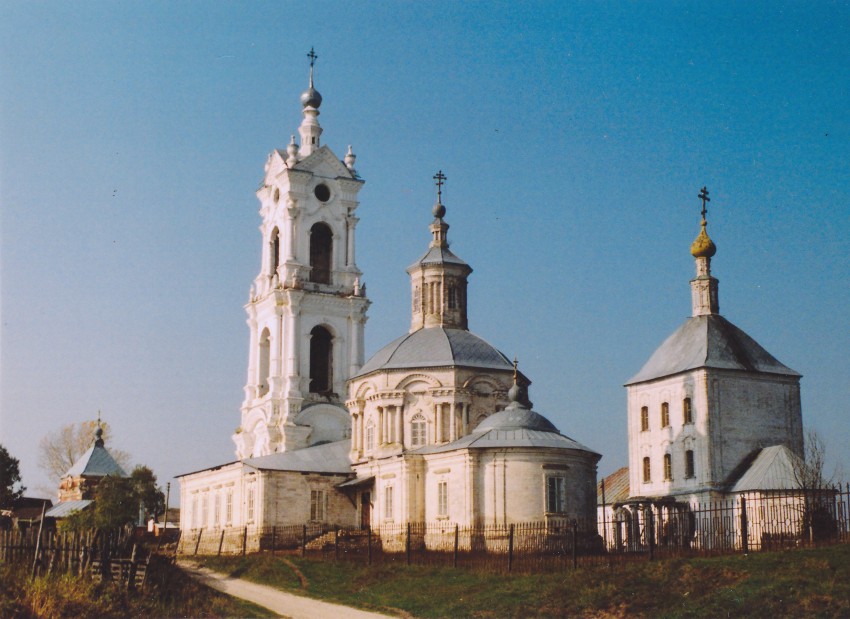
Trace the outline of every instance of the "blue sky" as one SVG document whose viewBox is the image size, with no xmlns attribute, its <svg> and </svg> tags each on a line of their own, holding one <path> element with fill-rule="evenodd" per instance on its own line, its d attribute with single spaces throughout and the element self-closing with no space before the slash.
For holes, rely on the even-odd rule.
<svg viewBox="0 0 850 619">
<path fill-rule="evenodd" d="M 248 336 L 243 307 L 260 259 L 256 190 L 268 151 L 284 146 L 300 122 L 299 94 L 306 87 L 310 46 L 317 51 L 316 85 L 322 94 L 323 141 L 341 157 L 352 143 L 363 179 L 356 256 L 373 303 L 366 329 L 367 355 L 409 329 L 407 266 L 428 246 L 433 174 L 441 168 L 449 178 L 444 193 L 453 251 L 471 264 L 470 328 L 513 358 L 533 381 L 531 399 L 564 433 L 605 454 L 599 469 L 605 475 L 627 462 L 624 383 L 690 312 L 689 280 L 695 270 L 688 248 L 699 229 L 699 188 L 711 192 L 709 231 L 719 249 L 711 267 L 720 281 L 720 311 L 784 363 L 802 373 L 804 424 L 820 431 L 836 464 L 850 465 L 850 323 L 850 240 L 850 4 L 846 2 L 645 2 L 492 2 L 10 3 L 0 6 L 0 152 L 2 340 L 0 442 L 21 460 L 24 483 L 33 490 L 49 484 L 37 465 L 37 443 L 48 431 L 102 414 L 115 431 L 114 444 L 153 468 L 161 480 L 230 460 L 247 368 Z"/>
</svg>

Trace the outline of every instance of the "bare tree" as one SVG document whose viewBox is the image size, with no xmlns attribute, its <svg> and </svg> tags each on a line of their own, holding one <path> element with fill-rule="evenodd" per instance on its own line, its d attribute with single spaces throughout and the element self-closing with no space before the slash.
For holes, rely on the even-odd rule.
<svg viewBox="0 0 850 619">
<path fill-rule="evenodd" d="M 55 431 L 50 432 L 43 437 L 39 444 L 39 467 L 57 482 L 92 445 L 95 439 L 95 432 L 99 423 L 96 419 L 73 424 L 69 424 Z M 122 468 L 129 469 L 130 455 L 123 451 L 109 447 L 109 452 Z M 100 422 L 104 440 L 108 441 L 111 433 L 108 424 Z"/>
<path fill-rule="evenodd" d="M 827 474 L 826 467 L 826 445 L 816 430 L 810 429 L 806 431 L 804 443 L 804 458 L 795 463 L 794 474 L 800 488 L 809 489 L 818 489 L 833 485 L 837 479 L 835 473 Z"/>
</svg>

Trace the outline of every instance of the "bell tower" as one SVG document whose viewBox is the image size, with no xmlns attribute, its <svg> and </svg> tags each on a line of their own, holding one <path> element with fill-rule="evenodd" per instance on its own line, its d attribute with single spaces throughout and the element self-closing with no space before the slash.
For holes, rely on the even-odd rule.
<svg viewBox="0 0 850 619">
<path fill-rule="evenodd" d="M 256 194 L 260 202 L 261 268 L 252 286 L 246 309 L 250 336 L 248 373 L 241 410 L 241 425 L 233 436 L 239 459 L 302 448 L 321 442 L 341 440 L 349 437 L 350 418 L 343 406 L 346 381 L 363 365 L 363 334 L 368 302 L 355 259 L 355 233 L 359 192 L 363 184 L 354 167 L 356 157 L 349 146 L 343 161 L 319 141 L 322 133 L 318 120 L 322 97 L 314 86 L 314 66 L 317 56 L 311 48 L 309 88 L 300 96 L 303 118 L 299 130 L 301 144 L 296 143 L 294 134 L 285 150 L 275 149 L 267 159 L 264 177 Z"/>
</svg>

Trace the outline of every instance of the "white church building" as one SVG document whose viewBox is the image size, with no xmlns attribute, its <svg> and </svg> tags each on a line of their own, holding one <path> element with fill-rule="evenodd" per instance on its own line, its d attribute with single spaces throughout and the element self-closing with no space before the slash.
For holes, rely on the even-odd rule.
<svg viewBox="0 0 850 619">
<path fill-rule="evenodd" d="M 364 364 L 364 331 L 369 303 L 355 258 L 358 193 L 362 186 L 351 147 L 341 161 L 322 141 L 318 118 L 322 97 L 314 87 L 312 51 L 309 88 L 301 95 L 303 119 L 299 128 L 300 140 L 270 154 L 259 191 L 262 244 L 260 271 L 253 283 L 246 308 L 250 335 L 248 369 L 239 429 L 234 435 L 236 461 L 180 476 L 182 531 L 322 523 L 351 527 L 438 521 L 464 526 L 576 518 L 585 532 L 595 531 L 596 467 L 601 456 L 559 432 L 543 415 L 532 411 L 527 392 L 530 382 L 505 355 L 468 329 L 467 285 L 472 269 L 449 249 L 441 187 L 446 178 L 439 172 L 429 246 L 410 268 L 411 330 L 381 349 Z"/>
</svg>

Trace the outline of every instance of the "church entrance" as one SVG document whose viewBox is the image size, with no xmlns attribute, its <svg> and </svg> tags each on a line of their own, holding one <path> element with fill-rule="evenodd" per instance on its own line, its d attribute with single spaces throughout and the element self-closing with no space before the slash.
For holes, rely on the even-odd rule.
<svg viewBox="0 0 850 619">
<path fill-rule="evenodd" d="M 361 529 L 365 529 L 369 527 L 371 523 L 371 492 L 363 492 L 361 495 L 361 514 L 360 523 Z"/>
</svg>

